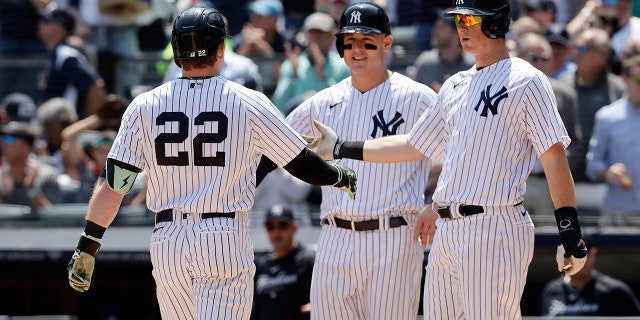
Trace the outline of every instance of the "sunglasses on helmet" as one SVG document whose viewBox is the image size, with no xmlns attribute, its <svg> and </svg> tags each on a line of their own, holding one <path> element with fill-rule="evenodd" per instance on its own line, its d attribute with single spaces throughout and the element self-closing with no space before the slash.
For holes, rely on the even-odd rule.
<svg viewBox="0 0 640 320">
<path fill-rule="evenodd" d="M 482 16 L 472 15 L 454 15 L 454 20 L 456 27 L 459 27 L 460 23 L 464 24 L 466 27 L 470 27 L 478 24 L 482 22 Z"/>
</svg>

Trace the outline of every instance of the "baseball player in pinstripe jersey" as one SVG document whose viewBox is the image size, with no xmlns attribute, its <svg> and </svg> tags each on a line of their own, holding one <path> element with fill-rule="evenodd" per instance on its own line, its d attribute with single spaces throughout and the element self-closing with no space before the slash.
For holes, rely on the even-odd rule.
<svg viewBox="0 0 640 320">
<path fill-rule="evenodd" d="M 308 183 L 337 186 L 355 197 L 355 173 L 342 165 L 330 165 L 305 147 L 306 143 L 287 123 L 265 95 L 219 77 L 224 57 L 226 30 L 222 15 L 216 9 L 193 7 L 182 12 L 173 23 L 172 42 L 175 62 L 183 68 L 183 76 L 136 97 L 124 114 L 120 130 L 109 153 L 104 176 L 97 182 L 89 207 L 86 226 L 68 267 L 69 285 L 80 293 L 89 289 L 94 266 L 94 257 L 99 249 L 102 236 L 115 217 L 123 197 L 130 189 L 137 174 L 143 169 L 148 171 L 147 203 L 150 210 L 156 212 L 156 225 L 151 237 L 151 260 L 162 319 L 249 319 L 253 297 L 253 248 L 249 237 L 247 212 L 252 205 L 256 184 L 256 171 L 262 154 Z"/>
<path fill-rule="evenodd" d="M 552 90 L 546 76 L 523 60 L 509 56 L 504 37 L 510 23 L 510 8 L 508 0 L 455 0 L 453 9 L 445 14 L 454 16 L 464 51 L 476 56 L 476 66 L 451 77 L 444 83 L 435 103 L 429 107 L 409 133 L 365 141 L 343 141 L 328 127 L 318 124 L 324 140 L 311 143 L 325 159 L 349 158 L 375 162 L 415 161 L 426 157 L 443 157 L 443 168 L 433 197 L 434 205 L 420 216 L 414 237 L 425 245 L 433 237 L 426 273 L 424 301 L 424 319 L 520 319 L 520 301 L 534 247 L 534 230 L 532 221 L 522 204 L 526 189 L 525 182 L 538 156 L 544 167 L 554 205 L 560 237 L 557 255 L 558 269 L 572 276 L 583 267 L 587 253 L 577 215 L 573 181 L 564 150 L 570 141 L 557 110 Z"/>
<path fill-rule="evenodd" d="M 311 288 L 311 319 L 416 319 L 419 305 L 421 270 L 424 253 L 420 245 L 411 241 L 417 214 L 425 203 L 421 196 L 426 188 L 429 171 L 429 160 L 425 158 L 417 162 L 393 164 L 378 164 L 349 160 L 342 161 L 357 172 L 360 181 L 357 201 L 349 201 L 340 193 L 324 187 L 321 214 L 322 229 L 318 242 Z M 384 56 L 391 48 L 393 39 L 390 33 L 388 17 L 382 8 L 369 2 L 348 6 L 342 15 L 336 42 L 337 49 L 350 69 L 351 76 L 331 87 L 319 92 L 304 102 L 287 117 L 287 121 L 301 134 L 309 136 L 318 135 L 312 120 L 318 119 L 333 126 L 342 136 L 351 139 L 364 139 L 406 133 L 435 98 L 435 92 L 428 87 L 387 69 L 384 64 Z"/>
</svg>

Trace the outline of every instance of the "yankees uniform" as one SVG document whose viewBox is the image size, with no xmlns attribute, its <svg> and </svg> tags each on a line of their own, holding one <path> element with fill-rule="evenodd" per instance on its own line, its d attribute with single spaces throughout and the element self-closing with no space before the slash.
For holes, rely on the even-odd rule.
<svg viewBox="0 0 640 320">
<path fill-rule="evenodd" d="M 357 171 L 359 178 L 359 192 L 356 201 L 352 202 L 330 188 L 323 188 L 321 210 L 322 231 L 319 237 L 311 287 L 311 319 L 415 319 L 418 311 L 421 271 L 424 254 L 421 247 L 411 240 L 417 214 L 424 204 L 422 197 L 427 185 L 430 162 L 425 158 L 416 162 L 392 164 L 374 164 L 346 159 L 341 162 Z M 383 82 L 364 93 L 354 87 L 353 75 L 335 85 L 323 90 L 304 102 L 287 117 L 287 121 L 302 135 L 319 136 L 313 124 L 313 119 L 332 126 L 343 139 L 359 140 L 406 133 L 435 98 L 435 92 L 426 86 L 394 72 Z M 341 20 L 341 32 L 388 34 L 388 18 L 381 8 L 368 3 L 352 5 L 346 9 Z M 339 33 L 337 43 L 338 51 L 343 57 L 343 40 Z"/>
<path fill-rule="evenodd" d="M 442 170 L 433 197 L 433 209 L 440 215 L 438 220 L 429 210 L 418 218 L 418 234 L 430 236 L 433 227 L 437 227 L 429 255 L 424 294 L 424 319 L 520 319 L 520 298 L 524 289 L 528 267 L 533 256 L 534 232 L 533 223 L 522 204 L 526 179 L 539 155 L 545 171 L 556 207 L 554 211 L 560 238 L 556 256 L 558 270 L 570 275 L 577 273 L 585 264 L 587 251 L 583 240 L 575 203 L 574 187 L 564 149 L 570 140 L 556 108 L 556 103 L 548 77 L 524 60 L 510 57 L 504 36 L 509 29 L 510 5 L 508 0 L 457 0 L 453 9 L 444 14 L 454 16 L 463 49 L 476 56 L 476 66 L 453 76 L 444 83 L 434 104 L 428 108 L 408 134 L 358 142 L 340 140 L 329 128 L 320 126 L 323 138 L 314 145 L 328 160 L 349 158 L 381 163 L 415 160 L 421 154 L 430 158 L 443 158 Z M 333 158 L 326 152 L 332 147 Z"/>
<path fill-rule="evenodd" d="M 519 58 L 509 58 L 490 65 L 481 70 L 471 69 L 454 75 L 443 85 L 434 108 L 427 111 L 409 134 L 409 142 L 429 158 L 444 153 L 443 167 L 433 198 L 434 202 L 448 211 L 453 218 L 440 221 L 429 256 L 425 286 L 425 318 L 432 319 L 515 319 L 520 317 L 519 301 L 523 291 L 528 267 L 533 255 L 534 235 L 533 223 L 522 205 L 525 192 L 525 182 L 538 156 L 557 142 L 569 143 L 569 139 L 556 109 L 552 91 L 546 76 Z"/>
<path fill-rule="evenodd" d="M 160 86 L 135 98 L 124 113 L 121 127 L 108 155 L 105 177 L 108 189 L 99 182 L 89 207 L 87 226 L 70 264 L 70 283 L 75 290 L 84 291 L 88 289 L 93 269 L 93 262 L 102 234 L 117 212 L 113 209 L 106 211 L 98 206 L 113 208 L 113 203 L 100 204 L 99 200 L 121 201 L 133 182 L 136 172 L 147 170 L 147 207 L 156 213 L 156 224 L 151 237 L 151 260 L 162 319 L 249 319 L 253 297 L 253 278 L 255 271 L 252 243 L 248 233 L 248 211 L 252 206 L 256 184 L 256 170 L 263 154 L 279 167 L 307 172 L 301 179 L 311 183 L 339 186 L 348 180 L 348 188 L 355 184 L 355 176 L 344 167 L 330 165 L 305 149 L 306 143 L 285 121 L 281 114 L 265 95 L 215 75 L 194 76 L 199 73 L 219 72 L 223 62 L 225 27 L 222 16 L 217 10 L 195 6 L 184 11 L 175 20 L 172 41 L 176 58 L 210 55 L 220 54 L 209 67 L 198 68 L 196 64 L 186 65 L 183 77 Z M 314 176 L 315 171 L 325 179 Z"/>
</svg>

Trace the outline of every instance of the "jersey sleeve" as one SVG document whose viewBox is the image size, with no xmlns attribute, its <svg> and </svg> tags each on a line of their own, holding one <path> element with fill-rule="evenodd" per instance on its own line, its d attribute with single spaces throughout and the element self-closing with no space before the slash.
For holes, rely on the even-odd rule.
<svg viewBox="0 0 640 320">
<path fill-rule="evenodd" d="M 265 155 L 280 167 L 285 166 L 294 158 L 306 147 L 306 143 L 302 138 L 291 126 L 287 124 L 282 114 L 276 108 L 267 97 L 260 93 L 257 100 L 258 105 L 249 109 L 253 116 L 252 121 L 254 123 L 256 132 L 256 144 L 261 153 Z"/>
<path fill-rule="evenodd" d="M 561 141 L 565 149 L 571 141 L 557 109 L 557 105 L 551 85 L 548 79 L 542 74 L 535 75 L 525 89 L 524 100 L 525 107 L 524 114 L 527 135 L 532 143 L 537 154 L 539 156 L 555 144 Z"/>
<path fill-rule="evenodd" d="M 119 131 L 107 157 L 124 162 L 142 170 L 144 167 L 144 156 L 141 136 L 143 131 L 141 123 L 142 121 L 139 105 L 144 104 L 143 95 L 138 96 L 128 107 L 123 115 L 121 125 Z"/>
<path fill-rule="evenodd" d="M 446 138 L 444 115 L 444 111 L 441 100 L 441 96 L 437 96 L 436 99 L 433 99 L 431 105 L 427 106 L 425 110 L 408 134 L 408 142 L 427 157 L 433 159 L 439 158 L 444 153 L 444 145 L 442 142 Z M 430 103 L 426 101 L 421 103 Z"/>
<path fill-rule="evenodd" d="M 289 124 L 299 133 L 303 135 L 312 136 L 316 136 L 320 135 L 313 123 L 313 119 L 317 119 L 317 112 L 315 107 L 314 109 L 314 98 L 312 98 L 304 101 L 288 115 L 286 119 Z"/>
</svg>

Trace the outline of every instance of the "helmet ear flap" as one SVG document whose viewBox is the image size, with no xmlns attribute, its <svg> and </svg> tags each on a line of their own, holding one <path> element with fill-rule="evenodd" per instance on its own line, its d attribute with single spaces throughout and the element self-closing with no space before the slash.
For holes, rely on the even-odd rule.
<svg viewBox="0 0 640 320">
<path fill-rule="evenodd" d="M 510 19 L 508 14 L 501 13 L 497 13 L 493 16 L 487 16 L 483 18 L 482 25 L 482 31 L 488 38 L 493 39 L 497 39 L 505 36 L 509 29 Z"/>
<path fill-rule="evenodd" d="M 343 58 L 344 56 L 344 49 L 345 51 L 344 42 L 344 35 L 342 34 L 337 34 L 336 37 L 336 41 L 335 43 L 337 51 L 340 57 Z"/>
</svg>

